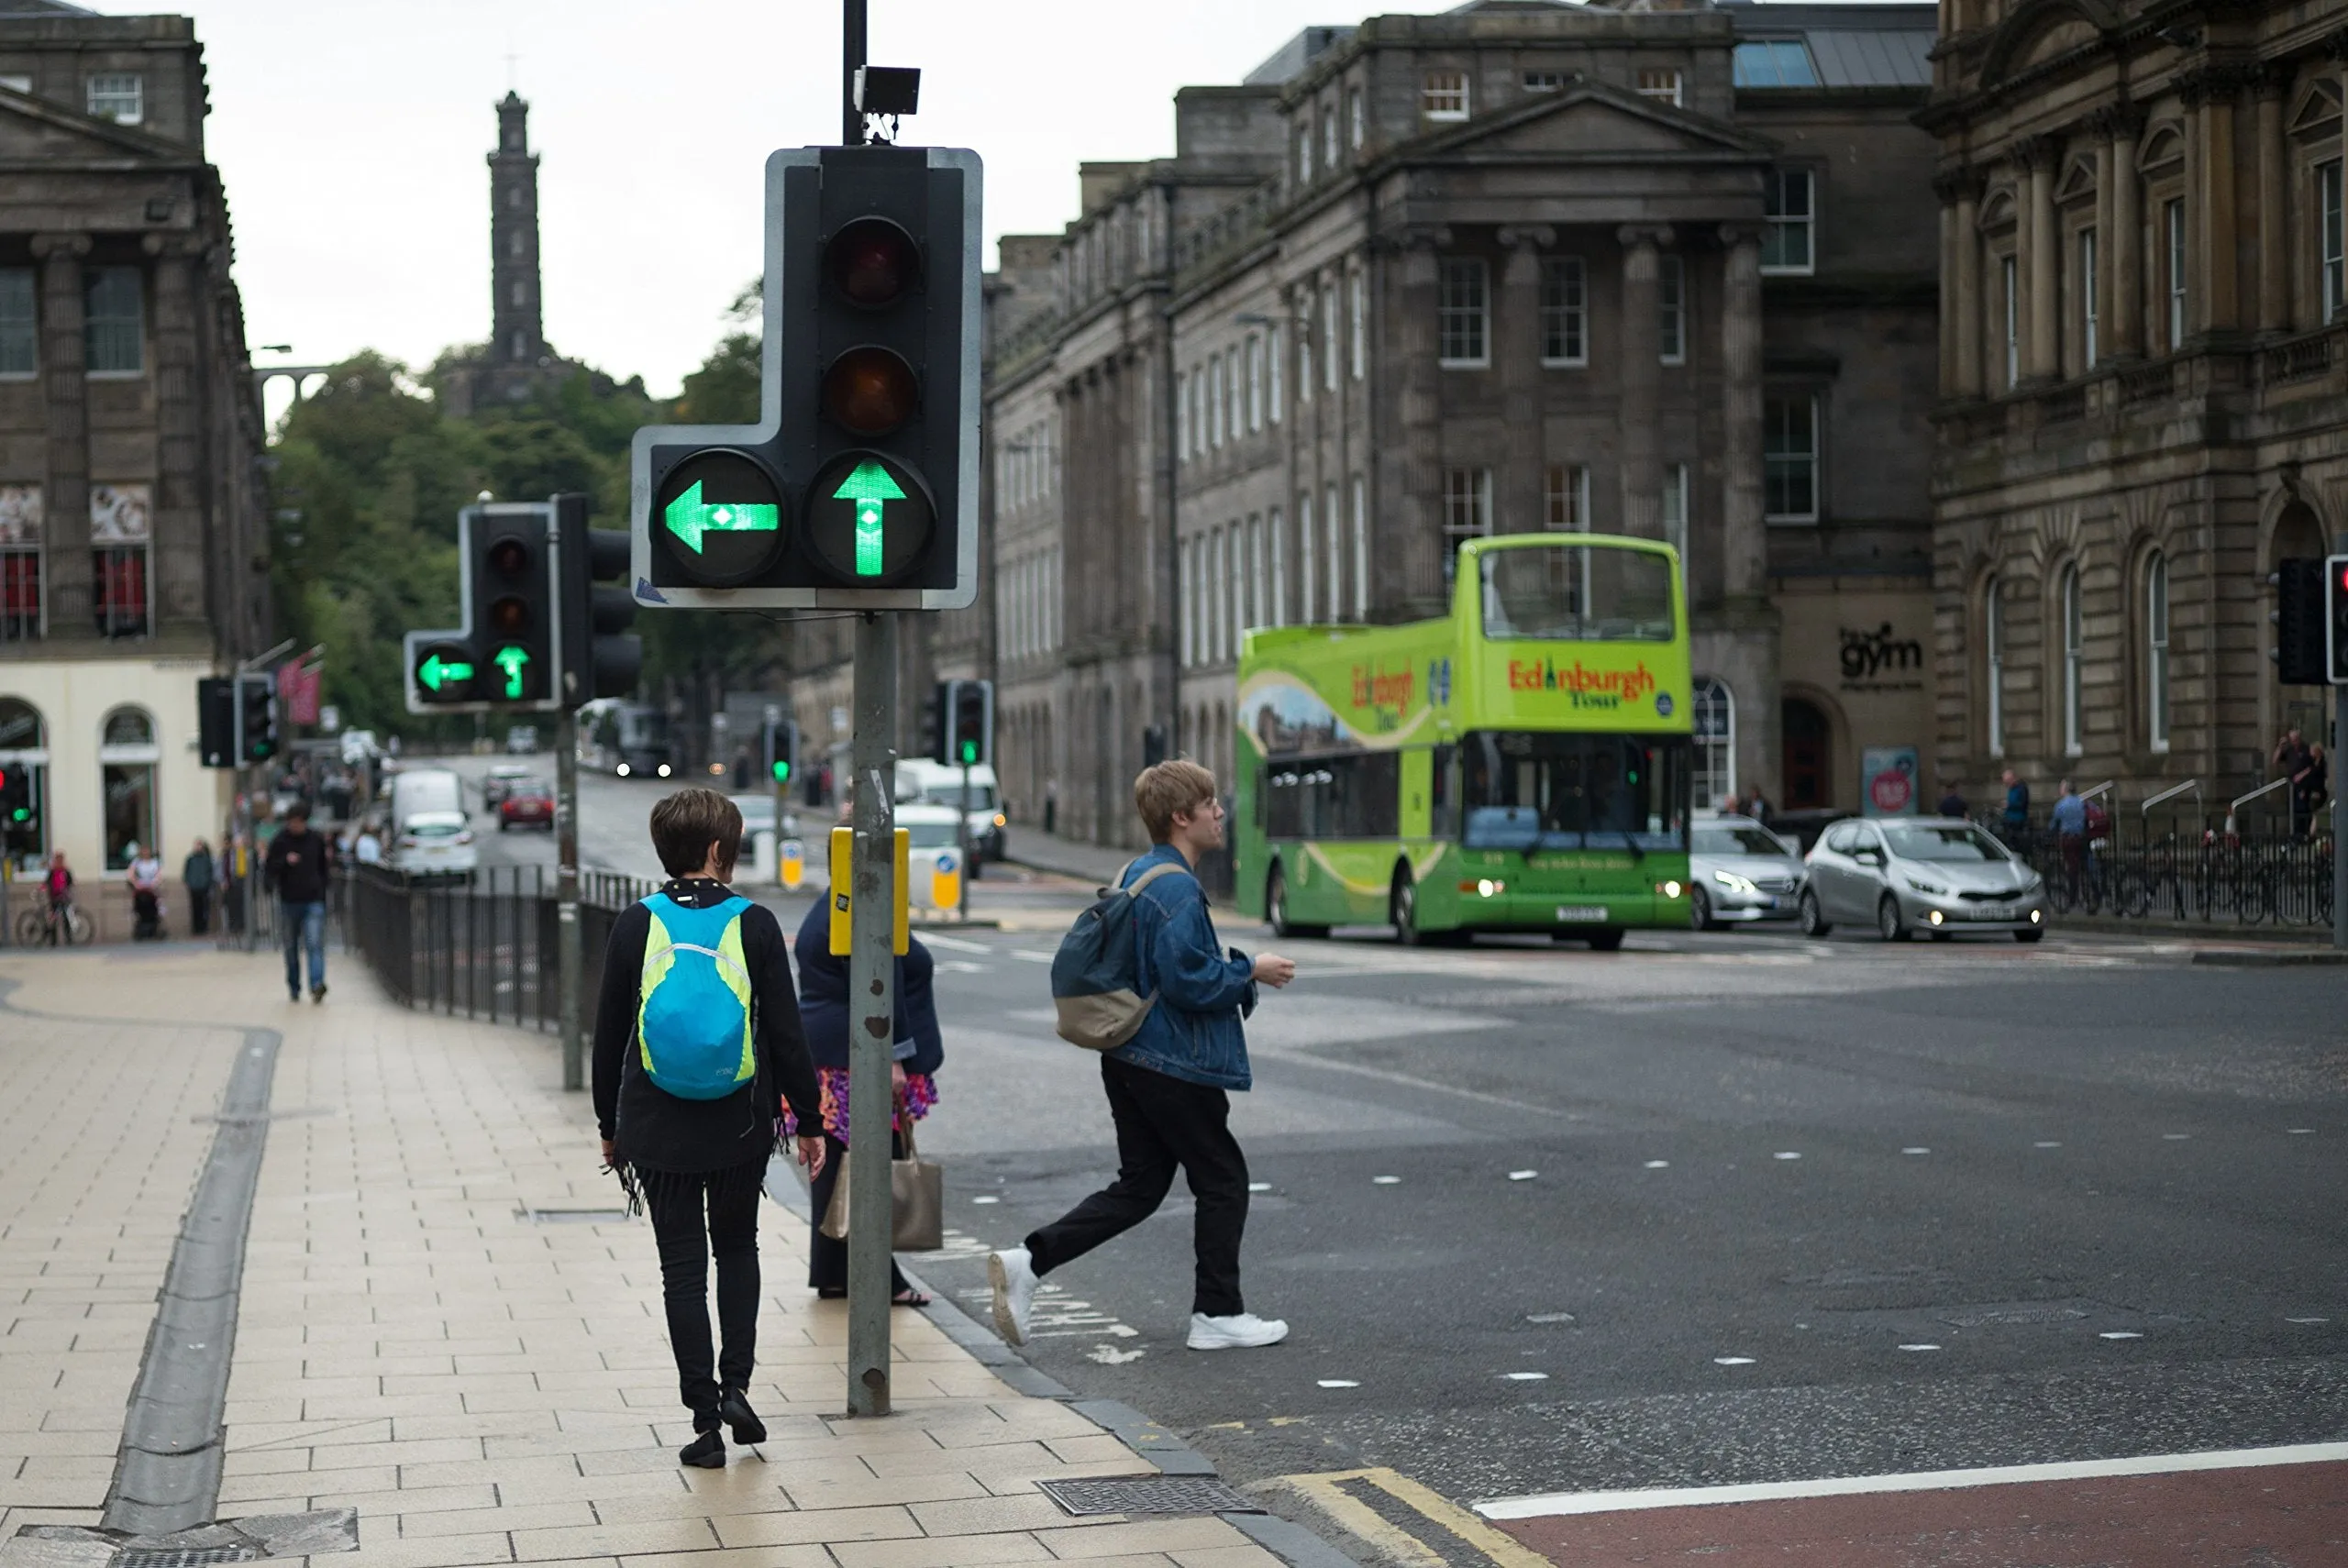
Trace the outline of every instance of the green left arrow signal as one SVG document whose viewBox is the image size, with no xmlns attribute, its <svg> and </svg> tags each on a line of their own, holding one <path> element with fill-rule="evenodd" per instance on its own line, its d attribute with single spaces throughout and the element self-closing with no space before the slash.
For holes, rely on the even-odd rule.
<svg viewBox="0 0 2348 1568">
<path fill-rule="evenodd" d="M 850 501 L 855 506 L 855 569 L 857 576 L 879 576 L 883 570 L 883 519 L 886 501 L 905 499 L 905 494 L 881 464 L 869 461 L 860 462 L 834 493 L 834 498 Z"/>
<path fill-rule="evenodd" d="M 428 690 L 438 692 L 445 683 L 455 681 L 470 681 L 475 673 L 471 663 L 444 661 L 437 653 L 427 657 L 418 669 L 418 678 Z"/>
<path fill-rule="evenodd" d="M 711 532 L 770 532 L 781 529 L 780 506 L 770 503 L 703 502 L 703 482 L 697 480 L 669 504 L 663 515 L 668 528 L 695 554 L 703 553 L 704 534 Z"/>
<path fill-rule="evenodd" d="M 506 682 L 504 695 L 510 700 L 523 697 L 523 670 L 531 656 L 520 646 L 507 646 L 498 649 L 492 661 L 505 673 Z"/>
</svg>

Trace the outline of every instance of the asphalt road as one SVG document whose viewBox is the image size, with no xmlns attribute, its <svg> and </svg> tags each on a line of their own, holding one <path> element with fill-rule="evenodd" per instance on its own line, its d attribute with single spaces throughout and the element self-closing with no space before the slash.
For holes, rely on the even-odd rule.
<svg viewBox="0 0 2348 1568">
<path fill-rule="evenodd" d="M 2342 970 L 2204 967 L 2162 944 L 2079 937 L 1902 945 L 1775 932 L 1635 937 L 1620 955 L 1545 944 L 1409 952 L 1370 937 L 1298 944 L 1299 982 L 1265 1001 L 1248 1028 L 1257 1082 L 1233 1112 L 1257 1182 L 1245 1260 L 1249 1307 L 1293 1325 L 1282 1347 L 1208 1356 L 1187 1352 L 1190 1202 L 1179 1190 L 1154 1220 L 1047 1280 L 1029 1359 L 1083 1395 L 1123 1399 L 1180 1431 L 1234 1481 L 1385 1465 L 1459 1501 L 1529 1493 L 1745 1483 L 2334 1441 L 2348 1436 L 2348 1043 Z M 990 877 L 979 903 L 1014 929 L 933 933 L 949 1054 L 923 1149 L 948 1165 L 948 1248 L 907 1262 L 984 1321 L 984 1251 L 1014 1242 L 1110 1177 L 1114 1148 L 1092 1061 L 1051 1035 L 1046 973 L 1057 932 L 1085 897 L 1075 883 Z M 663 786 L 591 777 L 581 812 L 586 860 L 649 875 L 641 817 Z M 551 856 L 544 836 L 489 834 L 483 859 Z M 1266 933 L 1233 922 L 1224 938 L 1255 949 Z"/>
</svg>

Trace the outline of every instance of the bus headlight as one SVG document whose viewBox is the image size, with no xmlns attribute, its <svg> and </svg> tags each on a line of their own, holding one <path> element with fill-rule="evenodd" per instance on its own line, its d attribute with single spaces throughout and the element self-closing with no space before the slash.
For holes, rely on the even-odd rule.
<svg viewBox="0 0 2348 1568">
<path fill-rule="evenodd" d="M 664 778 L 670 777 L 671 768 L 669 764 L 664 763 L 658 766 L 657 772 L 659 777 Z"/>
<path fill-rule="evenodd" d="M 1677 879 L 1664 881 L 1656 886 L 1656 891 L 1667 900 L 1675 900 L 1681 896 L 1683 889 L 1682 886 Z"/>
<path fill-rule="evenodd" d="M 1505 885 L 1485 878 L 1478 881 L 1476 889 L 1479 896 L 1489 898 L 1502 890 Z"/>
<path fill-rule="evenodd" d="M 631 771 L 630 766 L 625 762 L 621 762 L 616 767 L 615 772 L 617 777 L 626 778 L 629 776 Z"/>
</svg>

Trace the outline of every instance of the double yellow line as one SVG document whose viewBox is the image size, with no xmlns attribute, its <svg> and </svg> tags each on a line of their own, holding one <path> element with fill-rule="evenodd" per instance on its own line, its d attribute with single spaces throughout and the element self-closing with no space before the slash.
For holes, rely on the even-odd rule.
<svg viewBox="0 0 2348 1568">
<path fill-rule="evenodd" d="M 1464 1543 L 1497 1568 L 1555 1568 L 1551 1562 L 1426 1486 L 1387 1467 L 1295 1474 L 1267 1484 L 1290 1488 L 1345 1531 L 1401 1568 L 1453 1568 L 1452 1564 L 1408 1528 L 1390 1520 L 1349 1489 L 1348 1484 L 1371 1485 Z"/>
</svg>

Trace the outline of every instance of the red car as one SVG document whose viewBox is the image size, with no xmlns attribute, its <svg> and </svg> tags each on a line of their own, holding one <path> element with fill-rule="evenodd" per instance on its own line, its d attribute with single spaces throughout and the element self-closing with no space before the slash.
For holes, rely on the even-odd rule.
<svg viewBox="0 0 2348 1568">
<path fill-rule="evenodd" d="M 521 779 L 514 782 L 498 804 L 500 832 L 515 825 L 542 826 L 551 832 L 555 824 L 556 804 L 551 788 L 538 779 Z"/>
</svg>

